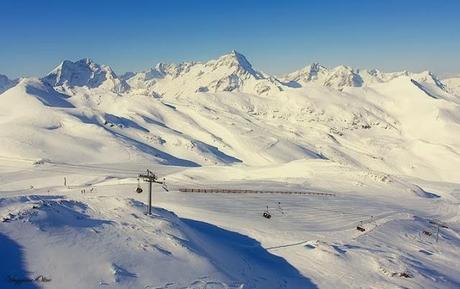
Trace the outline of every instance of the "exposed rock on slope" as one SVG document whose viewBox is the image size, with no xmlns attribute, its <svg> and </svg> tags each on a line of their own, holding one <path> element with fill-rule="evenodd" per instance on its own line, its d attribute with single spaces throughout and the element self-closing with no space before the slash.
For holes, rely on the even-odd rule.
<svg viewBox="0 0 460 289">
<path fill-rule="evenodd" d="M 0 74 L 0 94 L 12 87 L 16 85 L 17 84 L 19 80 L 10 80 L 7 76 Z"/>
</svg>

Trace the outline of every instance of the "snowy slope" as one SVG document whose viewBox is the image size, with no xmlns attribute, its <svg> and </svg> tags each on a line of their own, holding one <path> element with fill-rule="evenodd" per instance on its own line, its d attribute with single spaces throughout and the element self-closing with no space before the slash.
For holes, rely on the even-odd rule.
<svg viewBox="0 0 460 289">
<path fill-rule="evenodd" d="M 453 93 L 458 96 L 460 96 L 460 76 L 455 76 L 457 77 L 446 78 L 448 79 L 443 79 L 442 82 L 445 83 L 449 90 Z"/>
<path fill-rule="evenodd" d="M 124 123 L 130 124 L 128 120 L 117 118 L 107 113 L 83 107 L 79 108 L 72 104 L 70 96 L 58 92 L 48 84 L 38 79 L 24 79 L 16 86 L 0 95 L 0 134 L 3 140 L 0 145 L 3 156 L 24 157 L 38 160 L 42 159 L 63 162 L 103 162 L 145 159 L 161 162 L 187 165 L 192 163 L 180 160 L 151 147 L 145 148 L 134 140 L 127 139 L 118 133 Z M 106 92 L 106 96 L 113 100 L 118 96 L 113 93 Z"/>
<path fill-rule="evenodd" d="M 23 197 L 1 198 L 1 218 L 7 220 L 0 224 L 0 252 L 10 260 L 10 265 L 0 263 L 1 287 L 8 288 L 15 285 L 28 288 L 98 288 L 108 286 L 112 288 L 269 288 L 275 284 L 281 284 L 285 288 L 308 288 L 311 283 L 284 260 L 263 250 L 258 242 L 250 238 L 220 229 L 213 232 L 199 230 L 199 223 L 193 225 L 186 219 L 181 219 L 167 210 L 155 208 L 152 216 L 144 215 L 145 205 L 136 199 L 98 195 L 85 195 L 74 193 L 65 197 L 61 195 L 34 195 Z M 250 273 L 240 269 L 250 264 Z M 21 264 L 21 258 L 27 258 L 27 263 Z M 266 260 L 261 262 L 258 258 Z"/>
<path fill-rule="evenodd" d="M 294 288 L 354 288 L 358 287 L 399 288 L 456 288 L 460 283 L 458 271 L 460 236 L 460 218 L 458 210 L 459 190 L 455 184 L 389 177 L 384 182 L 375 175 L 325 160 L 294 161 L 283 165 L 245 168 L 216 166 L 184 169 L 158 166 L 153 169 L 167 179 L 169 193 L 154 187 L 154 208 L 152 217 L 144 216 L 146 194 L 136 194 L 136 169 L 132 164 L 79 167 L 52 164 L 34 165 L 30 162 L 2 159 L 0 192 L 0 254 L 8 257 L 9 263 L 0 262 L 0 284 L 6 288 L 16 284 L 26 288 L 99 288 L 107 286 L 114 288 Z M 329 196 L 281 194 L 206 194 L 178 192 L 180 187 L 202 187 L 323 192 L 334 193 Z M 437 227 L 430 222 L 444 222 L 448 228 L 442 228 L 436 241 Z M 267 206 L 272 218 L 266 219 L 261 216 Z M 356 231 L 356 225 L 365 228 L 364 232 Z M 63 177 L 67 177 L 68 187 L 63 186 Z"/>
</svg>

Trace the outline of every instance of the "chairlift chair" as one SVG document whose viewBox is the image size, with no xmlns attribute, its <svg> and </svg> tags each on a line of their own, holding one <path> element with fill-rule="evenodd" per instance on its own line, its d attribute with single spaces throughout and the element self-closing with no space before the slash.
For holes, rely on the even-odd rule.
<svg viewBox="0 0 460 289">
<path fill-rule="evenodd" d="M 268 205 L 267 208 L 263 213 L 263 217 L 267 218 L 268 219 L 272 218 L 271 217 L 271 215 L 268 209 Z"/>
<path fill-rule="evenodd" d="M 169 192 L 169 190 L 166 183 L 165 178 L 163 178 L 162 187 L 166 192 Z"/>
<path fill-rule="evenodd" d="M 141 192 L 142 194 L 143 190 L 140 185 L 140 180 L 141 179 L 137 178 L 138 184 L 136 189 L 136 193 L 140 194 Z"/>
</svg>

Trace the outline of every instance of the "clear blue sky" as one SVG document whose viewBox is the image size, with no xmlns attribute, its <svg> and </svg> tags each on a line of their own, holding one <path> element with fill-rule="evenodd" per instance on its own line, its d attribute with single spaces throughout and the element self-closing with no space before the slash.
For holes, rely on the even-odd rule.
<svg viewBox="0 0 460 289">
<path fill-rule="evenodd" d="M 0 0 L 0 72 L 11 77 L 45 74 L 64 59 L 76 60 L 87 56 L 99 63 L 109 64 L 118 72 L 145 70 L 158 62 L 177 62 L 189 60 L 206 60 L 221 55 L 234 49 L 243 53 L 256 68 L 270 73 L 279 74 L 294 70 L 312 62 L 319 62 L 327 66 L 345 64 L 360 68 L 378 68 L 389 71 L 406 69 L 416 71 L 428 69 L 440 74 L 451 73 L 460 73 L 460 1 L 456 0 L 349 0 L 294 1 L 218 0 L 208 1 L 176 0 L 150 1 L 132 0 L 128 1 L 104 0 L 53 1 L 49 0 Z"/>
</svg>

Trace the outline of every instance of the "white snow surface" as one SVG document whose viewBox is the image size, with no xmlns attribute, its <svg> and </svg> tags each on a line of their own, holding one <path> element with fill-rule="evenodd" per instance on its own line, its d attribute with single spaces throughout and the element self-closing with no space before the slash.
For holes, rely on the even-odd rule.
<svg viewBox="0 0 460 289">
<path fill-rule="evenodd" d="M 457 96 L 460 97 L 460 75 L 457 76 L 445 79 L 443 81 L 451 92 Z"/>
<path fill-rule="evenodd" d="M 0 114 L 0 265 L 0 288 L 460 288 L 460 175 L 460 107 L 457 78 L 440 80 L 432 73 L 384 72 L 340 66 L 331 70 L 317 63 L 279 78 L 256 70 L 241 53 L 233 52 L 205 63 L 159 64 L 149 70 L 117 76 L 109 66 L 96 64 L 91 60 L 65 61 L 45 77 L 14 80 L 0 78 Z M 145 215 L 148 186 L 142 182 L 143 194 L 136 194 L 137 175 L 150 168 L 166 181 L 169 192 L 154 186 L 154 207 L 152 216 Z M 180 192 L 180 188 L 203 188 L 310 192 L 323 194 L 244 193 L 238 194 Z M 262 218 L 266 209 L 273 215 L 270 219 Z"/>
</svg>

